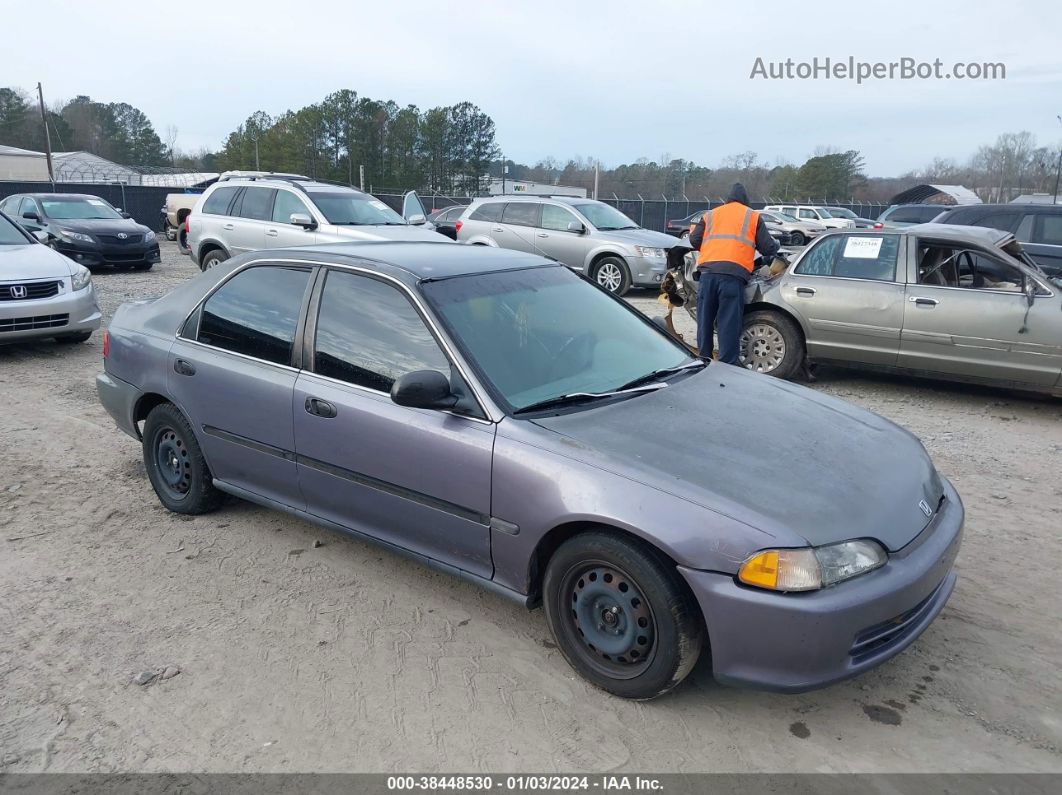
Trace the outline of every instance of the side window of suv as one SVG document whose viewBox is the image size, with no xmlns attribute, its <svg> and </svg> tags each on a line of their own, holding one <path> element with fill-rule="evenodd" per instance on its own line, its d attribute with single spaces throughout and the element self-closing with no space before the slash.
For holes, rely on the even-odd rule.
<svg viewBox="0 0 1062 795">
<path fill-rule="evenodd" d="M 1032 242 L 1042 244 L 1058 246 L 1062 246 L 1062 215 L 1052 214 L 1042 214 L 1039 218 L 1039 222 Z"/>
<path fill-rule="evenodd" d="M 220 287 L 203 305 L 197 338 L 202 343 L 278 364 L 290 364 L 293 344 L 304 294 L 309 281 L 310 269 L 270 266 L 258 266 L 242 271 Z"/>
<path fill-rule="evenodd" d="M 377 279 L 340 271 L 329 271 L 321 298 L 314 349 L 314 372 L 372 390 L 389 392 L 395 380 L 403 374 L 419 370 L 434 370 L 450 377 L 450 363 L 414 307 L 399 290 Z"/>
<path fill-rule="evenodd" d="M 274 197 L 277 191 L 273 189 L 256 187 L 249 187 L 244 190 L 243 195 L 236 210 L 236 214 L 241 217 L 254 220 L 268 220 L 272 219 Z"/>
<path fill-rule="evenodd" d="M 471 213 L 469 220 L 496 222 L 500 221 L 505 203 L 501 202 L 488 202 L 481 205 Z"/>
<path fill-rule="evenodd" d="M 507 224 L 531 226 L 538 226 L 539 222 L 540 212 L 542 205 L 537 202 L 511 202 L 506 205 L 502 215 L 502 222 Z"/>
<path fill-rule="evenodd" d="M 219 215 L 227 215 L 229 206 L 239 188 L 235 186 L 227 186 L 216 189 L 206 200 L 203 206 L 202 212 L 206 214 Z"/>
<path fill-rule="evenodd" d="M 569 223 L 577 221 L 576 217 L 569 211 L 559 206 L 548 204 L 542 204 L 541 228 L 560 231 L 567 231 Z"/>
<path fill-rule="evenodd" d="M 284 190 L 278 190 L 274 204 L 272 214 L 273 222 L 291 224 L 290 216 L 294 214 L 301 214 L 313 217 L 301 199 L 292 192 Z"/>
</svg>

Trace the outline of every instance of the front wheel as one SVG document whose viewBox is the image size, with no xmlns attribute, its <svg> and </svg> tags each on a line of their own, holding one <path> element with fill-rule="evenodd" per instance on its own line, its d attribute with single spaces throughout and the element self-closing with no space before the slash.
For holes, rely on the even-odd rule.
<svg viewBox="0 0 1062 795">
<path fill-rule="evenodd" d="M 628 267 L 623 259 L 617 256 L 608 256 L 600 260 L 592 269 L 591 277 L 595 283 L 617 296 L 622 296 L 631 288 L 631 275 Z"/>
<path fill-rule="evenodd" d="M 189 422 L 173 404 L 163 403 L 150 410 L 144 425 L 143 440 L 143 458 L 150 482 L 164 507 L 176 513 L 195 515 L 213 510 L 220 504 L 222 494 L 214 487 L 212 476 Z"/>
<path fill-rule="evenodd" d="M 804 246 L 806 243 L 806 238 L 802 232 L 798 231 L 793 231 L 790 236 L 790 245 L 797 246 Z"/>
<path fill-rule="evenodd" d="M 549 560 L 544 577 L 544 605 L 547 622 L 566 660 L 579 674 L 593 684 L 620 697 L 642 700 L 658 697 L 678 685 L 694 667 L 704 642 L 704 627 L 700 612 L 673 565 L 652 549 L 626 538 L 603 531 L 578 534 L 561 545 Z"/>
<path fill-rule="evenodd" d="M 801 332 L 790 319 L 776 312 L 762 310 L 748 313 L 744 318 L 743 329 L 739 342 L 739 363 L 747 369 L 789 380 L 799 372 L 805 357 L 805 345 Z"/>
</svg>

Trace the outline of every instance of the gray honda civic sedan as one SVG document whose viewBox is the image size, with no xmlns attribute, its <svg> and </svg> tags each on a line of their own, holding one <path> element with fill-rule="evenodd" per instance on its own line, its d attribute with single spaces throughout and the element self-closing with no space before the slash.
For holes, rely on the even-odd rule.
<svg viewBox="0 0 1062 795">
<path fill-rule="evenodd" d="M 914 641 L 942 609 L 953 588 L 964 515 L 960 498 L 913 435 L 873 413 L 799 386 L 725 364 L 703 362 L 625 303 L 554 261 L 515 251 L 432 243 L 342 244 L 239 255 L 160 298 L 123 305 L 110 325 L 98 387 L 101 401 L 122 430 L 141 441 L 148 475 L 160 501 L 171 511 L 197 515 L 220 507 L 224 492 L 389 546 L 533 607 L 540 604 L 565 659 L 590 682 L 623 698 L 650 699 L 678 685 L 704 653 L 719 681 L 785 691 L 806 690 L 852 676 L 885 661 Z"/>
</svg>

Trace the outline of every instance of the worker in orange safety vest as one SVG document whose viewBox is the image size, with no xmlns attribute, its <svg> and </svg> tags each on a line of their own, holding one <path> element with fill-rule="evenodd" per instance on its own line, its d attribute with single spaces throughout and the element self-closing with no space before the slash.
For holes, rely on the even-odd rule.
<svg viewBox="0 0 1062 795">
<path fill-rule="evenodd" d="M 741 183 L 734 183 L 725 204 L 705 213 L 691 228 L 689 243 L 697 251 L 698 291 L 697 322 L 697 344 L 702 356 L 709 359 L 713 348 L 713 330 L 718 327 L 719 359 L 727 364 L 737 364 L 745 303 L 745 288 L 754 270 L 757 250 L 769 261 L 778 251 L 779 245 L 770 235 L 760 213 L 750 208 L 746 190 Z"/>
</svg>

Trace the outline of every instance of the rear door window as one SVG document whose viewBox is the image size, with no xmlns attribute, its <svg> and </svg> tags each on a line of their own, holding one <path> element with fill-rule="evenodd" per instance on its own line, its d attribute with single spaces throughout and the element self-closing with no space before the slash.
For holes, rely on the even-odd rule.
<svg viewBox="0 0 1062 795">
<path fill-rule="evenodd" d="M 204 344 L 278 364 L 289 365 L 304 294 L 309 281 L 310 269 L 274 266 L 259 266 L 242 271 L 226 282 L 208 298 L 202 308 L 197 340 Z"/>
<path fill-rule="evenodd" d="M 1032 242 L 1040 244 L 1062 246 L 1062 215 L 1048 214 L 1043 214 L 1039 216 L 1039 223 L 1035 231 Z"/>
<path fill-rule="evenodd" d="M 481 205 L 471 213 L 469 220 L 497 222 L 501 220 L 502 211 L 505 206 L 504 202 L 489 202 Z"/>
<path fill-rule="evenodd" d="M 884 281 L 895 281 L 900 235 L 838 235 L 825 238 L 811 249 L 800 261 L 794 273 L 805 275 L 830 276 L 842 278 Z"/>
<path fill-rule="evenodd" d="M 502 215 L 502 222 L 508 224 L 530 226 L 538 226 L 540 216 L 541 204 L 534 202 L 511 202 L 506 205 Z"/>
<path fill-rule="evenodd" d="M 997 229 L 1010 232 L 1014 230 L 1015 225 L 1020 217 L 1018 213 L 993 213 L 988 215 L 984 216 L 973 222 L 974 225 L 981 227 Z"/>
<path fill-rule="evenodd" d="M 274 198 L 277 192 L 275 189 L 248 187 L 244 192 L 238 212 L 239 217 L 255 220 L 268 220 L 272 219 Z"/>
<path fill-rule="evenodd" d="M 202 211 L 203 213 L 215 215 L 227 215 L 229 206 L 236 193 L 240 189 L 236 186 L 226 186 L 216 190 L 208 197 L 204 203 Z"/>
</svg>

